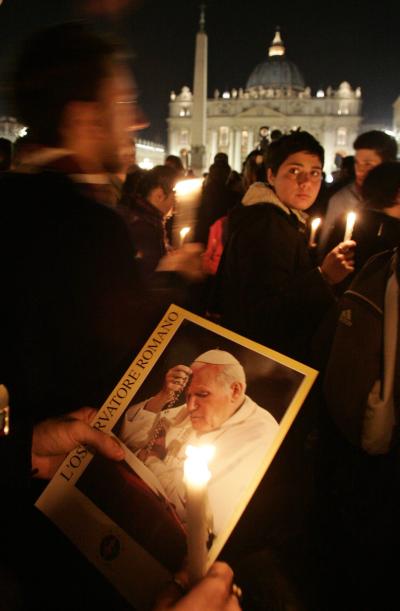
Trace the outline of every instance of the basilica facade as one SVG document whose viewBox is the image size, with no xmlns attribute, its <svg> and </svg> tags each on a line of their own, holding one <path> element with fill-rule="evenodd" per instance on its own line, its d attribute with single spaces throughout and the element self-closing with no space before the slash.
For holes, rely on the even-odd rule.
<svg viewBox="0 0 400 611">
<path fill-rule="evenodd" d="M 217 152 L 221 151 L 228 154 L 230 166 L 240 172 L 244 158 L 276 129 L 284 133 L 297 128 L 309 131 L 320 141 L 325 150 L 325 171 L 329 173 L 336 169 L 335 162 L 338 154 L 342 156 L 353 154 L 352 144 L 359 132 L 362 101 L 360 87 L 354 88 L 345 80 L 335 89 L 331 87 L 313 93 L 305 81 L 299 68 L 287 58 L 285 46 L 278 28 L 275 33 L 265 60 L 255 66 L 244 86 L 230 91 L 215 91 L 212 98 L 207 98 L 207 37 L 205 32 L 203 15 L 200 30 L 197 36 L 193 92 L 185 85 L 178 94 L 172 92 L 170 98 L 168 124 L 168 149 L 170 153 L 180 156 L 198 172 L 208 168 Z M 191 153 L 197 151 L 197 163 L 191 163 Z M 201 162 L 198 156 L 198 151 L 202 151 Z"/>
</svg>

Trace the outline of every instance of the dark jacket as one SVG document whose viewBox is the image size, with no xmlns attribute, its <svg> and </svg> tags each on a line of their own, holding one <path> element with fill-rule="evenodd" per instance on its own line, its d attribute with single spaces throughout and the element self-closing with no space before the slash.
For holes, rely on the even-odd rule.
<svg viewBox="0 0 400 611">
<path fill-rule="evenodd" d="M 229 235 L 218 273 L 218 295 L 222 316 L 222 324 L 249 338 L 296 358 L 307 360 L 311 336 L 324 313 L 334 301 L 333 294 L 317 267 L 313 266 L 309 254 L 305 235 L 304 224 L 296 214 L 281 204 L 271 189 L 257 183 L 250 188 L 243 201 L 247 204 L 234 209 L 229 218 Z M 252 203 L 249 192 L 253 192 L 263 203 Z"/>
<path fill-rule="evenodd" d="M 210 227 L 215 221 L 223 216 L 239 201 L 240 195 L 227 185 L 227 180 L 229 176 L 230 168 L 223 164 L 213 164 L 210 169 L 210 173 L 205 182 L 202 192 L 197 212 L 197 216 L 194 239 L 196 242 L 200 242 L 206 245 L 208 241 L 208 236 Z"/>
<path fill-rule="evenodd" d="M 133 256 L 134 248 L 124 222 L 114 211 L 81 195 L 68 177 L 54 172 L 43 172 L 38 174 L 25 175 L 9 174 L 0 183 L 0 225 L 2 229 L 0 261 L 2 281 L 7 297 L 1 300 L 0 321 L 3 343 L 2 381 L 9 387 L 11 396 L 19 398 L 33 409 L 35 420 L 62 413 L 83 405 L 100 406 L 130 360 L 143 343 L 155 323 L 154 318 L 146 324 L 143 303 L 147 297 Z"/>
<path fill-rule="evenodd" d="M 108 588 L 96 573 L 71 548 L 39 513 L 30 508 L 30 497 L 41 490 L 31 490 L 30 463 L 32 428 L 35 422 L 87 405 L 99 408 L 160 318 L 161 312 L 153 311 L 133 256 L 134 248 L 123 220 L 115 211 L 81 195 L 74 183 L 66 176 L 54 171 L 43 171 L 36 174 L 9 174 L 0 178 L 0 275 L 2 286 L 0 304 L 0 380 L 9 388 L 11 409 L 11 431 L 8 438 L 0 438 L 0 491 L 2 500 L 0 510 L 2 529 L 0 536 L 1 558 L 22 581 L 17 591 L 28 600 L 24 609 L 53 608 L 55 599 L 59 609 L 87 609 L 87 600 L 97 600 L 94 594 L 99 591 L 98 603 L 117 609 L 116 603 L 106 603 Z M 59 578 L 70 565 L 76 569 L 71 588 L 59 598 L 62 587 Z"/>
<path fill-rule="evenodd" d="M 361 447 L 362 428 L 366 410 L 368 396 L 376 380 L 383 380 L 384 368 L 383 355 L 383 318 L 386 284 L 392 272 L 392 251 L 386 251 L 374 257 L 367 263 L 341 298 L 338 309 L 338 322 L 324 380 L 324 392 L 326 404 L 334 422 L 345 438 L 355 445 Z"/>
<path fill-rule="evenodd" d="M 154 206 L 142 198 L 136 197 L 134 204 L 130 207 L 120 206 L 119 209 L 126 221 L 129 229 L 136 249 L 135 256 L 139 265 L 146 276 L 148 276 L 154 272 L 160 260 L 167 253 L 167 238 L 165 228 L 165 223 L 163 214 Z"/>
</svg>

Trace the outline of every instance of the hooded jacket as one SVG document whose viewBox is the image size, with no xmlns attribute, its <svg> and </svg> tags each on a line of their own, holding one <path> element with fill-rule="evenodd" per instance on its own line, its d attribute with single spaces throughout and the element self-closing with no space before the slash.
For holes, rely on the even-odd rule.
<svg viewBox="0 0 400 611">
<path fill-rule="evenodd" d="M 229 214 L 229 231 L 227 243 L 218 273 L 218 296 L 223 324 L 234 331 L 295 358 L 305 361 L 309 360 L 309 344 L 314 331 L 326 311 L 334 301 L 333 293 L 318 269 L 311 261 L 307 246 L 304 213 L 289 208 L 280 201 L 273 190 L 263 183 L 254 183 L 245 194 L 241 204 Z"/>
</svg>

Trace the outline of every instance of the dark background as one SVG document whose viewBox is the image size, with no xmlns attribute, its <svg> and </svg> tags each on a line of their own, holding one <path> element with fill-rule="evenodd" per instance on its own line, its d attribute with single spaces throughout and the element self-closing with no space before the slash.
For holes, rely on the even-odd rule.
<svg viewBox="0 0 400 611">
<path fill-rule="evenodd" d="M 320 2 L 297 3 L 292 1 L 269 3 L 262 0 L 220 2 L 216 0 L 207 2 L 206 29 L 209 36 L 209 96 L 217 87 L 221 92 L 227 88 L 244 86 L 254 66 L 265 59 L 276 25 L 280 25 L 288 59 L 296 63 L 314 94 L 317 88 L 336 87 L 345 79 L 354 87 L 361 86 L 364 103 L 363 112 L 365 121 L 392 123 L 392 104 L 400 93 L 398 28 L 400 5 L 390 8 L 388 1 L 373 5 L 355 1 L 330 3 Z M 152 125 L 139 136 L 166 142 L 166 122 L 170 90 L 178 92 L 184 84 L 192 87 L 195 34 L 198 28 L 200 0 L 28 0 L 4 0 L 0 7 L 0 116 L 11 110 L 6 100 L 9 76 L 16 50 L 29 32 L 43 26 L 73 18 L 88 18 L 95 21 L 99 27 L 116 33 L 123 38 L 134 55 L 134 65 L 142 104 Z"/>
</svg>

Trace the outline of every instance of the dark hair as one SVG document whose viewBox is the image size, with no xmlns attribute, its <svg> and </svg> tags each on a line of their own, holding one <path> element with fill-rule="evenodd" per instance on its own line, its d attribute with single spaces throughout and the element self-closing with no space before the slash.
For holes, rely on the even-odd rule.
<svg viewBox="0 0 400 611">
<path fill-rule="evenodd" d="M 341 158 L 340 170 L 343 172 L 347 173 L 353 177 L 354 179 L 355 174 L 354 169 L 355 159 L 354 155 L 349 155 Z"/>
<path fill-rule="evenodd" d="M 184 166 L 182 161 L 181 158 L 175 155 L 171 154 L 169 154 L 165 159 L 164 164 L 169 166 L 180 172 L 184 171 Z"/>
<path fill-rule="evenodd" d="M 20 120 L 28 126 L 32 138 L 41 144 L 54 146 L 59 144 L 60 137 L 59 130 L 63 112 L 68 102 L 75 100 L 84 101 L 95 101 L 102 81 L 110 72 L 112 61 L 117 61 L 119 48 L 115 43 L 94 33 L 88 26 L 82 23 L 64 23 L 36 33 L 24 44 L 14 76 L 14 93 L 16 108 Z"/>
<path fill-rule="evenodd" d="M 282 131 L 278 129 L 275 129 L 271 131 L 270 136 L 271 141 L 273 141 L 281 137 L 282 135 Z"/>
<path fill-rule="evenodd" d="M 400 162 L 390 161 L 381 164 L 373 168 L 366 177 L 361 188 L 362 196 L 367 206 L 378 209 L 389 208 L 396 204 L 396 199 L 400 192 Z"/>
<path fill-rule="evenodd" d="M 12 144 L 10 140 L 5 138 L 0 138 L 0 171 L 5 171 L 9 170 L 11 166 L 12 154 Z"/>
<path fill-rule="evenodd" d="M 289 156 L 295 153 L 303 151 L 315 155 L 321 160 L 322 167 L 324 163 L 324 150 L 320 143 L 308 132 L 298 130 L 284 135 L 277 139 L 271 142 L 267 150 L 266 157 L 266 166 L 276 175 L 280 167 Z"/>
<path fill-rule="evenodd" d="M 207 179 L 207 185 L 211 182 L 222 184 L 226 184 L 231 172 L 230 166 L 222 162 L 217 161 L 210 165 L 208 174 Z"/>
<path fill-rule="evenodd" d="M 376 130 L 372 130 L 367 132 L 360 134 L 353 143 L 353 147 L 355 150 L 364 149 L 369 149 L 373 150 L 381 157 L 382 161 L 395 161 L 397 156 L 397 143 L 394 137 L 391 136 L 382 131 Z"/>
<path fill-rule="evenodd" d="M 122 193 L 120 201 L 120 205 L 123 207 L 131 207 L 135 202 L 139 185 L 144 176 L 147 172 L 147 170 L 137 167 L 135 170 L 127 173 L 122 189 Z"/>
<path fill-rule="evenodd" d="M 229 159 L 227 154 L 223 152 L 217 152 L 214 157 L 214 163 L 222 163 L 228 165 L 229 165 Z"/>
<path fill-rule="evenodd" d="M 140 180 L 137 187 L 137 194 L 145 198 L 147 197 L 152 190 L 158 187 L 161 187 L 166 195 L 170 194 L 176 183 L 178 178 L 178 174 L 176 170 L 169 166 L 162 165 L 158 165 L 145 173 Z"/>
<path fill-rule="evenodd" d="M 252 183 L 257 182 L 266 182 L 266 168 L 263 151 L 260 149 L 255 149 L 248 154 L 243 164 L 242 174 L 243 178 L 243 185 L 246 190 Z"/>
</svg>

